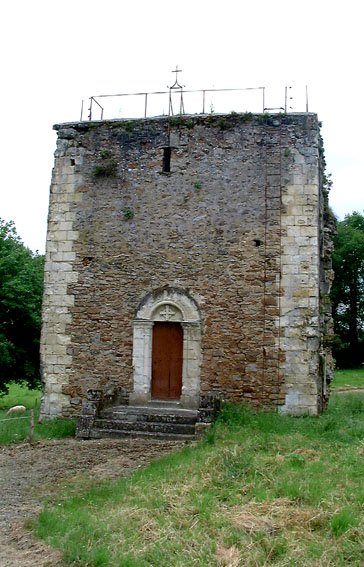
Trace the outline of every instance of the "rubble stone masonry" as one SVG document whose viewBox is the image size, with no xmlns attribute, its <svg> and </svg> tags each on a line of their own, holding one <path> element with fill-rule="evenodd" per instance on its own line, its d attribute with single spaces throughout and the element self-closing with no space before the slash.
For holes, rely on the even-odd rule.
<svg viewBox="0 0 364 567">
<path fill-rule="evenodd" d="M 327 335 L 330 330 L 330 310 L 321 308 L 320 291 L 328 292 L 332 275 L 330 261 L 331 231 L 327 200 L 322 184 L 321 144 L 316 114 L 264 115 L 236 114 L 121 121 L 86 122 L 57 125 L 58 139 L 50 196 L 41 350 L 44 393 L 41 409 L 42 419 L 79 414 L 88 389 L 119 389 L 127 403 L 137 397 L 133 364 L 133 341 L 148 333 L 148 320 L 136 321 L 147 297 L 184 297 L 195 307 L 190 336 L 195 338 L 189 365 L 193 368 L 193 387 L 201 396 L 218 390 L 227 400 L 248 400 L 255 407 L 275 408 L 286 414 L 319 413 L 327 398 L 331 367 Z M 134 347 L 134 364 L 140 360 L 143 347 Z M 143 360 L 137 378 L 143 382 Z M 170 151 L 170 172 L 166 171 Z"/>
</svg>

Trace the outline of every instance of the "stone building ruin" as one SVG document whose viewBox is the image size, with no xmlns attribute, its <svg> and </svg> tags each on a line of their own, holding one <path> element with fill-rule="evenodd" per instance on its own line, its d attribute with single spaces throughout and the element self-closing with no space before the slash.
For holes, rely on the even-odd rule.
<svg viewBox="0 0 364 567">
<path fill-rule="evenodd" d="M 104 398 L 121 407 L 168 407 L 195 411 L 210 404 L 215 395 L 234 401 L 245 400 L 257 408 L 268 408 L 295 415 L 319 413 L 327 402 L 332 363 L 328 337 L 331 323 L 328 295 L 332 274 L 330 260 L 332 228 L 323 176 L 322 145 L 317 117 L 313 113 L 198 115 L 169 118 L 80 122 L 56 125 L 58 140 L 50 195 L 41 348 L 44 394 L 41 407 L 41 419 L 80 415 L 88 400 Z"/>
</svg>

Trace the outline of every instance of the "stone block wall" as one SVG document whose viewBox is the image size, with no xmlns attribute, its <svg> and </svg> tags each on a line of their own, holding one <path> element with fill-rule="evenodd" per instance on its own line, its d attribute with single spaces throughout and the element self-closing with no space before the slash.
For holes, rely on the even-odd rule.
<svg viewBox="0 0 364 567">
<path fill-rule="evenodd" d="M 330 279 L 330 255 L 320 249 L 327 208 L 321 182 L 319 126 L 315 114 L 267 115 L 190 116 L 179 119 L 156 118 L 147 120 L 87 122 L 57 125 L 58 141 L 51 189 L 43 314 L 42 363 L 45 388 L 41 411 L 42 418 L 79 414 L 87 389 L 119 388 L 133 400 L 135 370 L 133 366 L 133 331 L 138 310 L 148 294 L 162 293 L 164 289 L 182 290 L 199 309 L 200 354 L 198 358 L 200 396 L 220 390 L 227 400 L 247 400 L 256 407 L 278 408 L 283 413 L 316 413 L 321 410 L 330 360 L 322 364 L 323 330 L 326 324 L 320 315 L 320 282 Z M 170 172 L 163 171 L 167 147 L 171 153 Z"/>
</svg>

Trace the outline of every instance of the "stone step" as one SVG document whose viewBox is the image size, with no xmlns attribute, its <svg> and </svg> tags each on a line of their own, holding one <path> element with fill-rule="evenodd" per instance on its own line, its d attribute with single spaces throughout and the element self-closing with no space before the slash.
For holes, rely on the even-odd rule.
<svg viewBox="0 0 364 567">
<path fill-rule="evenodd" d="M 111 420 L 119 422 L 126 422 L 135 423 L 139 422 L 158 423 L 185 424 L 194 425 L 197 420 L 197 411 L 180 409 L 176 410 L 169 408 L 162 409 L 158 408 L 132 407 L 119 407 L 117 408 L 110 408 L 102 412 L 100 417 L 103 419 Z"/>
<path fill-rule="evenodd" d="M 152 401 L 148 402 L 148 407 L 163 408 L 169 408 L 167 409 L 173 408 L 177 409 L 181 408 L 180 401 L 176 400 L 150 400 Z"/>
<path fill-rule="evenodd" d="M 196 439 L 196 425 L 199 420 L 199 411 L 181 408 L 168 402 L 163 405 L 131 406 L 115 406 L 104 409 L 98 417 L 90 416 L 89 425 L 86 416 L 80 416 L 77 426 L 78 436 L 86 438 L 119 437 L 140 437 L 160 439 L 168 439 L 191 440 Z"/>
<path fill-rule="evenodd" d="M 111 412 L 138 413 L 143 413 L 159 415 L 172 414 L 176 415 L 197 416 L 198 414 L 198 410 L 181 408 L 168 405 L 169 406 L 150 406 L 152 405 L 144 406 L 134 406 L 122 405 L 120 406 L 115 406 L 109 407 L 102 411 L 106 413 Z"/>
<path fill-rule="evenodd" d="M 195 421 L 193 424 L 189 423 L 178 423 L 172 422 L 172 423 L 160 421 L 128 421 L 111 419 L 107 419 L 96 419 L 93 428 L 100 430 L 111 430 L 127 432 L 138 432 L 178 434 L 195 435 Z"/>
</svg>

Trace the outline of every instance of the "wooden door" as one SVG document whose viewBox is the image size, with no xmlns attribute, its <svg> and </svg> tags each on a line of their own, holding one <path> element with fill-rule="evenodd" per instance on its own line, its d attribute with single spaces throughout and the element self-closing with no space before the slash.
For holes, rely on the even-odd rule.
<svg viewBox="0 0 364 567">
<path fill-rule="evenodd" d="M 182 326 L 178 323 L 155 323 L 153 327 L 152 375 L 152 398 L 165 400 L 166 399 L 179 399 L 181 394 L 182 386 L 183 335 L 183 331 Z"/>
</svg>

